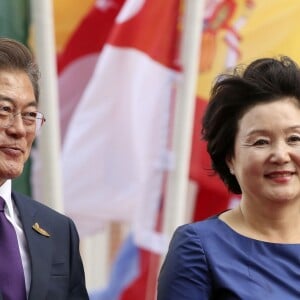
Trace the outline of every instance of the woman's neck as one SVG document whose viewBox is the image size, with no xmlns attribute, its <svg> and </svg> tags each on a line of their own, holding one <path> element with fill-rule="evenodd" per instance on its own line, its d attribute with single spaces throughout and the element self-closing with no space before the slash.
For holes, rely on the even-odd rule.
<svg viewBox="0 0 300 300">
<path fill-rule="evenodd" d="M 300 209 L 296 207 L 274 207 L 270 208 L 264 207 L 256 207 L 253 205 L 247 205 L 247 202 L 241 200 L 240 204 L 234 209 L 223 214 L 220 218 L 237 232 L 245 236 L 255 239 L 269 242 L 280 243 L 300 243 Z"/>
</svg>

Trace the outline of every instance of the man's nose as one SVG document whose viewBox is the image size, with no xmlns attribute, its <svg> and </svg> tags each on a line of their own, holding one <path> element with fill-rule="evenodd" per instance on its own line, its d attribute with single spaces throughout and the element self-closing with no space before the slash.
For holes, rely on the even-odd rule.
<svg viewBox="0 0 300 300">
<path fill-rule="evenodd" d="M 23 121 L 21 113 L 18 113 L 14 115 L 10 122 L 9 126 L 6 128 L 10 131 L 20 134 L 24 134 L 26 133 L 26 129 Z"/>
</svg>

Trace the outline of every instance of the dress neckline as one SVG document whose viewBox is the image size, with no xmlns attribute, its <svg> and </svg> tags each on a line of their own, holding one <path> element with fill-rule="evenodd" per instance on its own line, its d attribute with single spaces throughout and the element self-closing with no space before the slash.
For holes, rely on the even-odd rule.
<svg viewBox="0 0 300 300">
<path fill-rule="evenodd" d="M 263 240 L 261 240 L 249 237 L 238 232 L 225 222 L 219 218 L 219 215 L 221 214 L 219 214 L 215 216 L 215 218 L 219 224 L 223 227 L 228 231 L 240 238 L 246 240 L 254 242 L 268 245 L 285 246 L 300 246 L 300 243 L 281 243 L 271 242 Z"/>
</svg>

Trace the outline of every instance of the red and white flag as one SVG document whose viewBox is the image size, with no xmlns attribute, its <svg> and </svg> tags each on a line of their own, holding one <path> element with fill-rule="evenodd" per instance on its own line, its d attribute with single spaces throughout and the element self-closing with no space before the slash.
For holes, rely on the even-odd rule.
<svg viewBox="0 0 300 300">
<path fill-rule="evenodd" d="M 167 166 L 168 154 L 167 143 L 169 131 L 170 109 L 178 74 L 176 70 L 176 63 L 179 40 L 178 16 L 179 12 L 179 0 L 114 0 L 109 1 L 97 1 L 89 16 L 84 20 L 60 58 L 59 73 L 63 136 L 62 145 L 62 160 L 64 184 L 64 203 L 66 213 L 74 219 L 82 236 L 99 231 L 105 222 L 114 220 L 127 222 L 132 225 L 135 239 L 140 244 L 159 252 L 162 244 L 159 236 L 154 231 L 162 192 L 163 176 Z M 76 43 L 82 45 L 74 51 Z"/>
</svg>

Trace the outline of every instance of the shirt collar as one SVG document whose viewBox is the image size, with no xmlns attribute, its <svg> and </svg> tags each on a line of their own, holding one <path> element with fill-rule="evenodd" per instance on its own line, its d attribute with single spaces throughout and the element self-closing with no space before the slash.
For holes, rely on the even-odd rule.
<svg viewBox="0 0 300 300">
<path fill-rule="evenodd" d="M 5 201 L 7 210 L 9 215 L 12 215 L 14 211 L 14 206 L 12 200 L 11 193 L 11 189 L 12 183 L 11 185 L 11 180 L 6 180 L 0 187 L 0 195 Z"/>
</svg>

